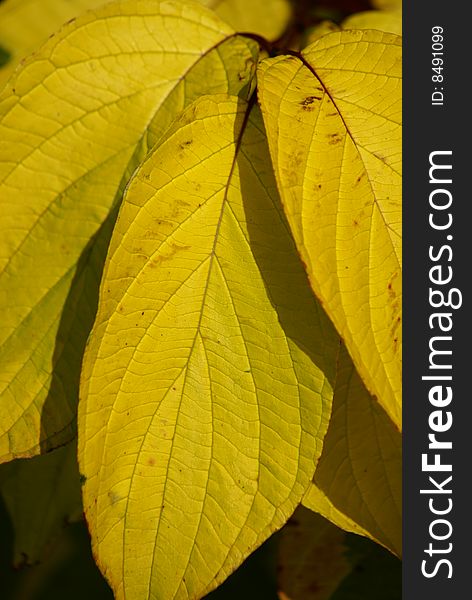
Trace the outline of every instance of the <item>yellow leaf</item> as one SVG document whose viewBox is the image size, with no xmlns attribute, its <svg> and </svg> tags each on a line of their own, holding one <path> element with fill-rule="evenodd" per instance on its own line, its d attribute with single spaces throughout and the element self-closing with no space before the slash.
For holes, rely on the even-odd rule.
<svg viewBox="0 0 472 600">
<path fill-rule="evenodd" d="M 321 457 L 315 475 L 313 484 L 303 500 L 304 505 L 321 514 L 343 529 L 367 536 L 383 545 L 399 556 L 401 555 L 402 520 L 401 513 L 401 482 L 402 472 L 401 435 L 381 407 L 370 396 L 353 366 L 346 349 L 342 346 L 338 361 L 338 372 L 333 401 L 333 410 Z"/>
<path fill-rule="evenodd" d="M 333 373 L 339 346 L 339 338 L 312 293 L 281 210 L 260 113 L 236 97 L 210 96 L 191 106 L 139 169 L 130 183 L 112 239 L 100 293 L 99 311 L 85 356 L 79 407 L 79 464 L 87 479 L 84 488 L 84 503 L 95 555 L 118 599 L 173 598 L 200 598 L 221 582 L 258 546 L 290 517 L 312 479 L 330 412 Z"/>
<path fill-rule="evenodd" d="M 9 52 L 10 58 L 7 64 L 0 69 L 0 90 L 21 60 L 38 48 L 52 34 L 65 23 L 88 9 L 95 8 L 103 4 L 107 0 L 4 0 L 0 5 L 0 46 Z"/>
<path fill-rule="evenodd" d="M 402 10 L 402 6 L 403 2 L 402 0 L 372 0 L 372 3 L 375 8 L 382 10 Z"/>
<path fill-rule="evenodd" d="M 64 24 L 88 10 L 104 5 L 108 0 L 4 0 L 0 5 L 0 46 L 10 54 L 8 62 L 0 70 L 0 90 L 21 60 L 37 49 Z M 283 32 L 289 21 L 291 14 L 290 3 L 286 0 L 269 0 L 262 3 L 255 3 L 250 0 L 198 0 L 199 3 L 210 8 L 237 31 L 258 33 L 270 40 L 278 38 Z"/>
<path fill-rule="evenodd" d="M 365 11 L 353 14 L 343 21 L 342 26 L 343 29 L 373 29 L 402 36 L 402 12 L 398 10 L 386 10 L 384 11 Z"/>
<path fill-rule="evenodd" d="M 303 51 L 303 60 L 294 56 L 282 56 L 262 61 L 258 77 L 260 98 L 274 167 L 285 211 L 313 288 L 346 344 L 356 366 L 368 389 L 379 401 L 396 424 L 401 425 L 401 38 L 376 31 L 343 31 L 326 35 Z"/>
<path fill-rule="evenodd" d="M 13 76 L 0 98 L 0 343 L 0 462 L 32 455 L 70 440 L 74 433 L 79 374 L 84 346 L 95 315 L 99 282 L 108 241 L 126 183 L 141 160 L 185 106 L 204 93 L 225 92 L 246 96 L 251 85 L 258 53 L 257 43 L 235 35 L 216 15 L 198 4 L 172 1 L 128 0 L 105 6 L 78 19 L 55 36 Z"/>
<path fill-rule="evenodd" d="M 252 0 L 198 0 L 203 4 L 214 10 L 219 16 L 233 27 L 237 32 L 249 32 L 258 34 L 265 37 L 267 40 L 272 41 L 280 37 L 289 23 L 291 15 L 291 7 L 288 0 L 264 0 L 264 2 L 260 2 Z"/>
<path fill-rule="evenodd" d="M 340 31 L 341 27 L 337 24 L 329 20 L 325 20 L 312 27 L 307 30 L 302 43 L 301 48 L 305 48 L 310 45 L 316 41 L 320 38 L 329 33 Z"/>
<path fill-rule="evenodd" d="M 339 25 L 328 20 L 323 21 L 307 31 L 302 46 L 304 48 L 315 42 L 324 35 L 344 29 L 375 29 L 381 31 L 398 35 L 402 35 L 402 16 L 401 11 L 392 10 L 384 11 L 374 10 L 372 11 L 365 11 L 353 14 L 348 17 Z"/>
<path fill-rule="evenodd" d="M 341 581 L 351 572 L 352 567 L 345 554 L 345 533 L 323 518 L 306 509 L 299 507 L 282 531 L 279 546 L 277 571 L 278 575 L 278 593 L 280 600 L 329 600 Z"/>
</svg>

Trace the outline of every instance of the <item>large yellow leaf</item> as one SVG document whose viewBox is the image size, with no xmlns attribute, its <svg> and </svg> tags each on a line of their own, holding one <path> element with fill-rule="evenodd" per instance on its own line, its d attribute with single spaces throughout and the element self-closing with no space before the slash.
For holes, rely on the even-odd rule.
<svg viewBox="0 0 472 600">
<path fill-rule="evenodd" d="M 262 2 L 251 0 L 198 0 L 203 4 L 214 10 L 218 15 L 232 26 L 236 31 L 256 33 L 271 41 L 280 37 L 289 23 L 291 15 L 291 8 L 289 0 L 265 0 Z"/>
<path fill-rule="evenodd" d="M 401 38 L 380 31 L 338 31 L 323 37 L 303 51 L 303 59 L 293 56 L 283 56 L 262 61 L 259 71 L 259 92 L 274 166 L 284 207 L 313 288 L 344 340 L 358 370 L 370 392 L 375 395 L 396 424 L 401 425 Z"/>
<path fill-rule="evenodd" d="M 200 4 L 170 1 L 128 0 L 109 5 L 82 17 L 53 38 L 17 72 L 0 97 L 0 355 L 0 461 L 33 454 L 69 440 L 74 433 L 79 374 L 84 345 L 94 317 L 100 276 L 107 244 L 124 187 L 141 159 L 185 106 L 205 92 L 227 92 L 246 95 L 256 66 L 257 44 L 233 34 L 231 29 Z"/>
<path fill-rule="evenodd" d="M 107 0 L 4 0 L 0 5 L 0 46 L 9 52 L 10 56 L 9 60 L 0 70 L 0 90 L 20 61 L 38 48 L 52 34 L 67 21 L 77 16 L 88 9 L 95 8 L 105 3 Z"/>
<path fill-rule="evenodd" d="M 318 512 L 343 529 L 367 536 L 384 545 L 397 555 L 401 555 L 402 519 L 401 515 L 402 477 L 401 435 L 381 407 L 370 396 L 354 368 L 346 349 L 342 346 L 338 362 L 338 371 L 333 402 L 333 410 L 321 457 L 315 475 L 313 484 L 303 500 L 304 505 Z"/>
<path fill-rule="evenodd" d="M 197 101 L 138 170 L 129 187 L 113 234 L 100 294 L 99 311 L 85 356 L 79 408 L 79 463 L 85 476 L 84 503 L 95 555 L 117 598 L 199 598 L 220 583 L 259 545 L 291 515 L 312 480 L 330 412 L 333 373 L 339 345 L 335 330 L 314 299 L 281 209 L 259 111 L 236 97 L 210 96 Z"/>
<path fill-rule="evenodd" d="M 108 0 L 5 0 L 0 5 L 0 47 L 9 52 L 9 60 L 0 70 L 0 88 L 3 86 L 20 61 L 36 50 L 54 33 L 65 23 L 86 11 L 105 4 Z M 267 0 L 263 3 L 255 3 L 250 0 L 198 0 L 201 4 L 210 8 L 237 31 L 258 33 L 271 40 L 280 36 L 290 20 L 290 5 L 287 0 Z"/>
</svg>

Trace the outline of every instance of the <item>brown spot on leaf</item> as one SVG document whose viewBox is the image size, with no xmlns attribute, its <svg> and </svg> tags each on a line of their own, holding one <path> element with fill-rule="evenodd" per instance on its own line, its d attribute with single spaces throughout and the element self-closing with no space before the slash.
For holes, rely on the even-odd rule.
<svg viewBox="0 0 472 600">
<path fill-rule="evenodd" d="M 384 156 L 380 154 L 376 153 L 374 153 L 374 157 L 375 156 L 381 161 L 386 164 L 387 164 L 387 158 Z"/>
<path fill-rule="evenodd" d="M 118 493 L 114 491 L 110 490 L 107 495 L 110 501 L 110 504 L 113 505 L 115 504 L 121 499 Z"/>
<path fill-rule="evenodd" d="M 394 288 L 394 284 L 395 280 L 398 276 L 398 272 L 394 272 L 387 285 L 387 288 L 390 299 L 393 300 L 396 298 L 397 294 Z"/>
<path fill-rule="evenodd" d="M 329 142 L 327 142 L 331 145 L 335 145 L 340 143 L 341 141 L 342 143 L 342 136 L 338 133 L 337 132 L 335 133 L 329 134 Z"/>
<path fill-rule="evenodd" d="M 155 466 L 156 462 L 156 459 L 154 457 L 150 457 L 147 461 L 147 464 L 150 466 Z"/>
<path fill-rule="evenodd" d="M 321 97 L 320 97 L 312 95 L 307 97 L 299 103 L 301 105 L 303 110 L 307 111 L 311 111 L 315 108 L 311 105 L 316 101 L 314 100 L 321 100 Z"/>
<path fill-rule="evenodd" d="M 182 250 L 187 250 L 191 248 L 191 246 L 185 245 L 180 245 L 175 243 L 172 243 L 166 255 L 163 254 L 159 255 L 148 263 L 151 268 L 159 266 L 163 262 L 170 259 L 178 252 Z"/>
<path fill-rule="evenodd" d="M 180 148 L 183 149 L 191 145 L 192 145 L 193 141 L 192 139 L 184 141 L 180 144 Z"/>
</svg>

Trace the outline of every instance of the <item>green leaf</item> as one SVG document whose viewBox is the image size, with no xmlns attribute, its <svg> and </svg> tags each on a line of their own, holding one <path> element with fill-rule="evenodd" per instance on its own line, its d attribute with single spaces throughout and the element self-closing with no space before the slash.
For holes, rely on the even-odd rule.
<svg viewBox="0 0 472 600">
<path fill-rule="evenodd" d="M 401 38 L 376 31 L 338 31 L 324 36 L 303 51 L 302 58 L 292 56 L 267 59 L 260 64 L 258 79 L 260 99 L 275 171 L 284 208 L 313 289 L 342 337 L 367 388 L 380 402 L 396 425 L 401 427 Z"/>
<path fill-rule="evenodd" d="M 291 16 L 291 6 L 289 0 L 264 0 L 264 2 L 255 2 L 252 0 L 198 0 L 203 4 L 214 10 L 219 16 L 233 27 L 236 31 L 255 33 L 265 37 L 269 41 L 275 40 L 282 35 L 290 20 Z"/>
<path fill-rule="evenodd" d="M 14 565 L 18 566 L 26 562 L 31 564 L 42 558 L 45 547 L 59 535 L 66 524 L 82 517 L 82 507 L 79 476 L 76 457 L 76 443 L 71 443 L 46 455 L 29 460 L 17 460 L 1 466 L 0 470 L 1 492 L 14 527 Z"/>
<path fill-rule="evenodd" d="M 18 71 L 0 97 L 0 309 L 0 462 L 20 456 L 30 456 L 66 442 L 74 437 L 79 375 L 84 346 L 95 315 L 99 282 L 107 246 L 124 188 L 137 165 L 185 106 L 204 93 L 223 92 L 248 95 L 259 50 L 256 43 L 236 35 L 210 11 L 198 4 L 173 1 L 127 0 L 109 4 L 76 20 L 53 38 Z"/>
<path fill-rule="evenodd" d="M 321 514 L 343 529 L 367 536 L 387 547 L 397 555 L 401 555 L 402 520 L 401 514 L 402 476 L 401 435 L 381 407 L 370 396 L 355 369 L 346 350 L 342 346 L 338 361 L 338 373 L 334 393 L 332 415 L 324 443 L 323 451 L 315 473 L 314 482 L 303 500 L 304 505 Z"/>
<path fill-rule="evenodd" d="M 84 504 L 97 562 L 119 598 L 200 598 L 224 580 L 239 564 L 291 515 L 311 481 L 329 418 L 335 362 L 339 345 L 337 335 L 312 294 L 281 209 L 259 110 L 236 97 L 210 96 L 192 105 L 138 170 L 128 188 L 111 243 L 101 289 L 98 315 L 85 356 L 79 408 L 79 463 L 87 479 L 84 488 Z"/>
<path fill-rule="evenodd" d="M 280 600 L 329 600 L 340 583 L 351 571 L 352 567 L 345 554 L 345 532 L 333 525 L 327 520 L 300 506 L 282 530 L 279 545 L 278 568 L 278 584 Z"/>
</svg>

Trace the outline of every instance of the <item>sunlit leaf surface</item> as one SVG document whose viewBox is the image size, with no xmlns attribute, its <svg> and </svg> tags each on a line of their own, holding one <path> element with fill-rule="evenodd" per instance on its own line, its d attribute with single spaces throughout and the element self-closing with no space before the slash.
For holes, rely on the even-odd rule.
<svg viewBox="0 0 472 600">
<path fill-rule="evenodd" d="M 0 98 L 0 350 L 0 461 L 34 454 L 70 440 L 74 434 L 78 384 L 83 351 L 96 309 L 98 285 L 109 238 L 124 188 L 137 165 L 183 108 L 203 93 L 220 92 L 247 95 L 255 67 L 258 45 L 237 35 L 204 6 L 173 1 L 127 0 L 103 6 L 98 12 L 81 17 L 48 42 L 10 81 Z"/>
<path fill-rule="evenodd" d="M 81 472 L 85 474 L 85 508 L 97 561 L 119 598 L 199 598 L 224 580 L 241 562 L 291 515 L 312 479 L 329 418 L 335 362 L 339 347 L 338 336 L 313 296 L 280 206 L 259 110 L 236 97 L 211 96 L 193 104 L 136 173 L 128 189 L 110 247 L 101 293 L 99 310 L 85 358 L 79 410 L 79 452 Z"/>
<path fill-rule="evenodd" d="M 105 3 L 107 0 L 4 0 L 0 5 L 0 44 L 9 54 L 9 59 L 0 69 L 0 90 L 20 61 L 36 50 L 54 33 L 66 22 L 76 17 L 86 10 L 95 8 Z"/>
<path fill-rule="evenodd" d="M 378 400 L 397 426 L 401 428 L 401 38 L 377 31 L 357 31 L 347 30 L 323 36 L 303 51 L 303 57 L 283 56 L 263 60 L 259 69 L 259 93 L 273 162 L 284 208 L 313 289 L 340 333 L 367 388 Z"/>
</svg>

